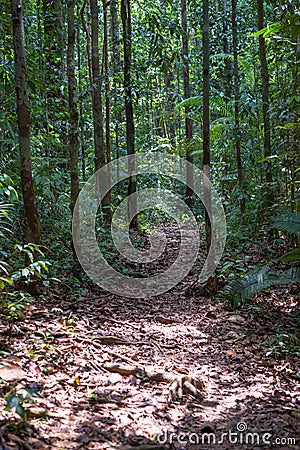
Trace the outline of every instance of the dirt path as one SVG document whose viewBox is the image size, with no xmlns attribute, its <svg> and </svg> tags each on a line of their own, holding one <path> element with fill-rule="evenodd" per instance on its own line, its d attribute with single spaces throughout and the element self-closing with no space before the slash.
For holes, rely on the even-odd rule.
<svg viewBox="0 0 300 450">
<path fill-rule="evenodd" d="M 56 293 L 52 292 L 47 300 L 37 300 L 15 330 L 10 346 L 4 349 L 12 354 L 11 360 L 26 372 L 26 377 L 17 383 L 30 388 L 41 395 L 29 409 L 28 427 L 16 431 L 13 412 L 4 411 L 5 401 L 1 401 L 0 449 L 59 449 L 63 450 L 82 449 L 185 449 L 298 449 L 300 434 L 300 365 L 290 358 L 275 360 L 272 353 L 266 357 L 266 347 L 261 344 L 267 341 L 280 321 L 286 329 L 294 329 L 296 324 L 289 310 L 273 309 L 264 315 L 257 309 L 244 307 L 236 312 L 227 311 L 222 304 L 196 294 L 188 298 L 185 294 L 186 287 L 193 279 L 191 275 L 169 293 L 150 299 L 130 300 L 94 291 L 79 290 L 73 295 L 70 287 L 65 284 Z M 174 374 L 189 374 L 205 383 L 205 399 L 185 394 L 181 400 L 171 401 L 168 384 L 133 375 L 124 376 L 109 372 L 102 367 L 106 363 L 132 364 L 152 371 Z M 168 231 L 172 244 L 167 257 L 168 261 L 177 253 L 175 231 L 171 227 Z M 102 339 L 106 335 L 121 339 L 115 344 L 109 344 Z"/>
</svg>

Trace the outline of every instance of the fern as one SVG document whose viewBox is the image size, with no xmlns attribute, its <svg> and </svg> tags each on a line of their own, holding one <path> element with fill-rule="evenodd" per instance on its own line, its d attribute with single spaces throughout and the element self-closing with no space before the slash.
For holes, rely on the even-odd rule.
<svg viewBox="0 0 300 450">
<path fill-rule="evenodd" d="M 242 278 L 234 280 L 227 285 L 221 293 L 222 298 L 225 299 L 232 308 L 236 308 L 250 298 L 262 291 L 274 285 L 300 282 L 300 273 L 299 269 L 294 268 L 283 271 L 278 271 L 274 272 L 270 270 L 270 263 L 257 271 L 251 272 L 247 274 Z"/>
<path fill-rule="evenodd" d="M 216 97 L 210 97 L 210 108 L 212 112 L 216 114 L 220 113 L 222 116 L 229 117 L 233 117 L 233 113 L 232 110 L 233 109 L 228 106 L 223 98 L 214 96 Z M 180 102 L 175 108 L 176 109 L 177 109 L 190 106 L 191 107 L 199 108 L 201 111 L 202 107 L 203 100 L 202 96 L 194 96 L 196 97 L 191 97 Z"/>
<path fill-rule="evenodd" d="M 300 261 L 300 248 L 297 248 L 292 251 L 278 258 L 274 261 L 271 261 L 260 269 L 256 271 L 247 273 L 243 277 L 229 283 L 220 294 L 221 297 L 226 300 L 231 307 L 236 308 L 248 299 L 273 285 L 279 284 L 296 283 L 300 282 L 300 268 L 292 268 L 282 271 L 272 272 L 270 269 L 271 264 L 279 261 L 287 263 L 294 263 Z M 288 215 L 279 217 L 274 219 L 271 227 L 282 230 L 295 234 L 300 235 L 300 213 L 292 213 Z"/>
</svg>

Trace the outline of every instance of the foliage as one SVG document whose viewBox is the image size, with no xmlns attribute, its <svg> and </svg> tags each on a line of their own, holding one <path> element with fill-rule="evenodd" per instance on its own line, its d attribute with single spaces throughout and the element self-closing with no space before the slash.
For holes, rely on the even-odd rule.
<svg viewBox="0 0 300 450">
<path fill-rule="evenodd" d="M 250 298 L 262 291 L 267 289 L 271 286 L 279 284 L 300 283 L 300 269 L 296 267 L 285 270 L 277 271 L 271 271 L 271 265 L 279 261 L 290 263 L 300 261 L 300 248 L 297 248 L 262 267 L 258 270 L 244 274 L 239 279 L 235 279 L 225 286 L 224 290 L 221 292 L 221 296 L 232 308 L 236 308 Z M 300 235 L 300 214 L 291 214 L 287 216 L 280 216 L 274 220 L 271 227 L 283 230 Z"/>
<path fill-rule="evenodd" d="M 280 34 L 285 34 L 287 33 L 294 37 L 298 36 L 300 33 L 300 14 L 296 13 L 287 17 L 284 21 L 277 22 L 269 24 L 268 26 L 255 33 L 252 34 L 252 36 L 256 36 L 263 35 L 264 38 L 271 37 L 269 36 Z"/>
<path fill-rule="evenodd" d="M 22 388 L 17 390 L 6 398 L 6 403 L 7 405 L 6 410 L 10 410 L 15 409 L 16 413 L 22 418 L 25 423 L 28 417 L 28 408 L 23 403 L 30 404 L 34 404 L 34 398 L 38 398 L 41 396 L 32 389 L 28 388 Z"/>
<path fill-rule="evenodd" d="M 1 314 L 7 321 L 12 322 L 19 318 L 25 305 L 31 301 L 31 296 L 29 293 L 30 288 L 39 278 L 46 286 L 48 283 L 48 269 L 50 264 L 45 258 L 42 248 L 35 244 L 13 244 L 7 240 L 7 236 L 12 237 L 11 227 L 16 207 L 15 203 L 6 203 L 0 200 L 0 286 Z M 0 178 L 0 198 L 6 197 L 10 200 L 16 202 L 18 198 L 16 190 L 13 188 L 11 178 L 4 174 Z M 38 255 L 41 259 L 36 259 Z"/>
<path fill-rule="evenodd" d="M 289 213 L 291 214 L 281 216 L 276 218 L 273 222 L 271 226 L 273 228 L 288 232 L 288 233 L 292 233 L 296 234 L 300 236 L 300 214 L 298 213 Z"/>
<path fill-rule="evenodd" d="M 223 299 L 233 308 L 236 308 L 250 298 L 262 291 L 267 289 L 271 286 L 279 284 L 296 283 L 300 283 L 300 271 L 294 268 L 280 271 L 271 271 L 270 263 L 256 271 L 248 273 L 234 280 L 227 285 L 225 287 L 221 294 Z"/>
</svg>

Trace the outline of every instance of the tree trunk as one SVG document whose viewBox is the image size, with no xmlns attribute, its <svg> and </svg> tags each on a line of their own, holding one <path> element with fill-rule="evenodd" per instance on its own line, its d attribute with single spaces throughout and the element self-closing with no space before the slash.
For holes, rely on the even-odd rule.
<svg viewBox="0 0 300 450">
<path fill-rule="evenodd" d="M 237 166 L 238 180 L 240 191 L 240 205 L 242 220 L 244 215 L 245 209 L 245 203 L 243 195 L 243 184 L 242 161 L 241 156 L 240 133 L 239 110 L 239 81 L 238 66 L 237 33 L 236 8 L 237 0 L 232 0 L 232 40 L 233 46 L 234 68 L 233 67 L 234 75 L 234 105 L 235 127 L 235 142 L 236 154 Z"/>
<path fill-rule="evenodd" d="M 79 217 L 77 207 L 75 211 L 75 205 L 79 191 L 78 155 L 79 149 L 78 110 L 77 106 L 75 72 L 75 62 L 74 58 L 75 52 L 75 16 L 74 12 L 75 6 L 75 0 L 68 0 L 67 3 L 68 41 L 67 52 L 67 66 L 68 88 L 69 118 L 69 134 L 68 138 L 69 142 L 69 165 L 71 182 L 70 191 L 71 189 L 70 207 L 73 218 L 73 229 L 75 229 L 77 234 L 79 231 Z M 72 239 L 73 263 L 73 276 L 80 278 L 81 274 L 74 245 Z"/>
<path fill-rule="evenodd" d="M 27 222 L 27 241 L 33 243 L 40 244 L 40 219 L 34 189 L 32 170 L 30 143 L 30 113 L 28 97 L 25 51 L 24 32 L 22 14 L 22 0 L 11 0 L 12 21 L 13 31 L 14 51 L 15 73 L 15 79 L 17 103 L 17 115 L 19 139 L 21 177 L 22 192 Z"/>
<path fill-rule="evenodd" d="M 106 149 L 106 153 L 107 163 L 111 162 L 111 142 L 110 117 L 111 113 L 110 96 L 110 89 L 109 66 L 108 43 L 108 36 L 107 13 L 107 8 L 106 1 L 102 0 L 103 8 L 103 27 L 104 31 L 103 50 L 104 67 L 105 81 L 105 117 Z M 107 200 L 111 205 L 111 189 L 107 195 Z M 111 173 L 108 174 L 110 180 L 109 182 L 111 186 Z"/>
<path fill-rule="evenodd" d="M 209 99 L 210 92 L 209 81 L 209 63 L 210 53 L 209 30 L 209 0 L 203 0 L 203 29 L 202 33 L 203 55 L 203 172 L 210 181 L 210 122 Z M 204 181 L 204 197 L 206 205 L 205 218 L 207 251 L 209 251 L 211 243 L 211 223 L 209 217 L 209 212 L 211 215 L 211 190 L 209 184 Z"/>
<path fill-rule="evenodd" d="M 85 144 L 86 136 L 86 124 L 85 117 L 83 111 L 83 102 L 79 102 L 79 137 L 81 152 L 81 170 L 82 180 L 86 182 L 86 160 L 85 162 L 86 154 L 86 142 Z M 80 98 L 82 95 L 82 64 L 81 59 L 82 61 L 81 54 L 81 34 L 80 29 L 78 26 L 77 39 L 77 62 L 78 84 L 79 88 L 78 89 Z M 77 15 L 78 21 L 80 16 L 80 9 L 77 4 Z"/>
<path fill-rule="evenodd" d="M 181 21 L 183 33 L 182 40 L 183 68 L 184 94 L 184 98 L 187 99 L 191 97 L 190 85 L 189 62 L 189 43 L 188 38 L 187 15 L 187 4 L 186 0 L 181 0 Z M 186 105 L 185 110 L 185 126 L 186 148 L 186 160 L 191 163 L 193 162 L 193 158 L 190 153 L 191 153 L 191 142 L 193 135 L 193 123 L 192 118 L 188 117 L 190 112 L 190 107 Z M 186 193 L 187 203 L 191 205 L 192 198 L 191 198 L 193 190 L 190 186 L 193 185 L 193 173 L 189 164 L 186 167 Z"/>
<path fill-rule="evenodd" d="M 271 156 L 270 126 L 269 109 L 269 75 L 266 54 L 265 39 L 261 34 L 259 37 L 259 55 L 261 68 L 262 88 L 262 104 L 263 102 L 262 110 L 263 114 L 264 136 L 264 157 L 268 157 Z M 263 0 L 257 0 L 257 8 L 258 30 L 264 29 L 264 11 Z M 272 175 L 271 168 L 269 163 L 267 163 L 266 174 L 266 181 L 271 183 L 272 179 Z M 270 201 L 270 195 L 269 197 L 269 203 Z"/>
<path fill-rule="evenodd" d="M 229 55 L 225 60 L 225 65 L 224 69 L 221 69 L 221 79 L 224 87 L 225 99 L 226 103 L 230 102 L 231 94 L 231 61 L 229 56 L 230 48 L 229 50 L 228 34 L 227 11 L 227 0 L 223 0 L 222 22 L 223 24 L 222 34 L 223 36 L 222 40 L 223 46 L 223 53 Z"/>
<path fill-rule="evenodd" d="M 99 13 L 98 0 L 90 0 L 90 7 L 92 20 L 91 33 L 91 54 L 92 52 L 91 61 L 92 69 L 93 91 L 92 99 L 93 111 L 94 138 L 95 156 L 95 165 L 96 171 L 103 167 L 105 164 L 105 152 L 103 122 L 103 109 L 101 87 L 102 87 L 100 69 L 99 46 L 99 19 L 98 15 Z M 107 222 L 110 222 L 111 214 L 110 196 L 109 193 L 102 198 L 102 206 L 104 217 Z M 97 179 L 99 191 L 107 189 L 109 182 L 109 178 L 107 173 L 104 173 L 101 179 Z"/>
<path fill-rule="evenodd" d="M 44 43 L 43 54 L 45 60 L 43 77 L 44 77 L 45 106 L 46 110 L 46 122 L 45 127 L 48 133 L 55 131 L 60 136 L 61 145 L 57 144 L 54 153 L 51 143 L 47 152 L 50 156 L 67 157 L 67 152 L 61 152 L 61 149 L 67 149 L 67 137 L 66 122 L 61 120 L 57 111 L 57 106 L 58 102 L 64 104 L 66 99 L 63 90 L 60 88 L 64 85 L 65 73 L 66 69 L 65 62 L 65 49 L 64 20 L 64 8 L 61 0 L 43 0 L 43 6 L 44 29 L 43 38 Z M 67 164 L 65 163 L 62 168 L 67 170 Z"/>
<path fill-rule="evenodd" d="M 130 0 L 121 0 L 121 14 L 123 29 L 124 62 L 124 85 L 125 103 L 126 125 L 126 138 L 127 152 L 128 156 L 135 154 L 135 135 L 133 111 L 131 81 L 131 65 L 132 53 L 131 36 L 132 32 Z M 134 156 L 129 163 L 129 173 L 128 196 L 136 192 L 136 175 L 131 175 L 135 168 Z M 130 229 L 137 229 L 137 218 L 136 214 L 137 208 L 136 200 L 132 199 L 128 201 L 128 215 L 133 218 L 130 224 Z"/>
<path fill-rule="evenodd" d="M 122 118 L 122 114 L 118 107 L 118 92 L 120 88 L 120 79 L 117 75 L 121 69 L 120 44 L 120 39 L 118 17 L 118 0 L 110 0 L 110 24 L 111 46 L 112 53 L 113 57 L 111 62 L 113 78 L 112 83 L 112 97 L 113 97 L 115 106 L 114 111 L 115 137 L 115 141 L 117 164 L 117 179 L 119 179 L 119 164 L 118 159 L 120 158 L 119 139 L 119 131 L 121 127 Z M 117 185 L 117 189 L 119 189 L 119 185 Z"/>
<path fill-rule="evenodd" d="M 68 0 L 67 4 L 68 6 L 68 36 L 67 59 L 68 90 L 69 110 L 70 119 L 69 134 L 69 164 L 71 179 L 71 195 L 70 208 L 73 213 L 79 190 L 78 167 L 78 152 L 79 148 L 78 129 L 78 113 L 76 95 L 75 68 L 74 56 L 75 42 L 75 35 L 74 14 L 75 0 Z"/>
<path fill-rule="evenodd" d="M 86 45 L 87 63 L 88 67 L 89 79 L 91 87 L 93 86 L 92 64 L 91 55 L 92 51 L 91 50 L 91 37 L 90 28 L 88 24 L 85 16 L 85 12 L 87 0 L 84 0 L 82 7 L 80 11 L 81 20 L 84 30 L 86 38 Z M 91 95 L 92 99 L 94 93 L 92 89 Z"/>
<path fill-rule="evenodd" d="M 100 63 L 99 52 L 99 17 L 98 19 L 99 9 L 97 0 L 90 0 L 90 7 L 92 20 L 91 33 L 91 55 L 92 70 L 93 94 L 92 98 L 93 102 L 93 115 L 94 135 L 95 157 L 95 167 L 96 171 L 105 165 L 104 139 L 103 122 L 102 100 L 101 87 Z"/>
</svg>

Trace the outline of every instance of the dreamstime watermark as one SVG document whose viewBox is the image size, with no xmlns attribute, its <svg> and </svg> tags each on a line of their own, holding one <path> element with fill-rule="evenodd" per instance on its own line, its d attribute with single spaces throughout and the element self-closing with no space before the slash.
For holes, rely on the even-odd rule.
<svg viewBox="0 0 300 450">
<path fill-rule="evenodd" d="M 72 233 L 75 250 L 81 265 L 90 278 L 102 288 L 116 295 L 133 298 L 149 297 L 163 293 L 175 286 L 189 273 L 198 255 L 200 241 L 198 224 L 192 211 L 175 191 L 157 188 L 148 188 L 139 190 L 122 201 L 113 215 L 111 225 L 111 237 L 116 248 L 127 261 L 141 263 L 156 261 L 166 249 L 166 238 L 163 233 L 154 230 L 150 235 L 150 249 L 142 251 L 132 245 L 129 232 L 129 224 L 135 214 L 151 208 L 158 209 L 172 217 L 177 224 L 180 232 L 180 247 L 176 259 L 170 267 L 157 275 L 142 278 L 122 274 L 111 266 L 102 253 L 97 242 L 96 229 L 97 212 L 104 198 L 110 189 L 130 176 L 147 175 L 160 175 L 168 177 L 173 183 L 180 182 L 190 187 L 196 196 L 201 200 L 209 215 L 212 226 L 211 244 L 210 249 L 199 276 L 199 283 L 204 282 L 212 275 L 222 256 L 226 239 L 226 219 L 221 200 L 217 193 L 204 173 L 194 165 L 182 158 L 157 152 L 150 152 L 118 158 L 97 171 L 85 184 L 79 195 L 74 209 Z M 193 173 L 193 182 L 186 181 L 186 172 Z M 130 201 L 134 208 L 128 208 Z M 210 190 L 210 196 L 205 195 Z"/>
<path fill-rule="evenodd" d="M 248 429 L 248 425 L 244 422 L 239 422 L 236 426 L 236 430 L 229 430 L 228 432 L 224 432 L 219 435 L 213 432 L 193 433 L 187 433 L 181 432 L 177 433 L 164 430 L 161 434 L 157 436 L 157 441 L 161 444 L 169 444 L 171 445 L 176 442 L 183 445 L 215 445 L 230 444 L 234 446 L 235 444 L 244 445 L 242 444 L 255 446 L 266 445 L 273 445 L 273 444 L 285 446 L 287 445 L 296 446 L 296 439 L 289 437 L 277 437 L 272 441 L 272 434 L 267 432 L 266 433 L 252 432 Z"/>
</svg>

